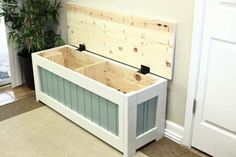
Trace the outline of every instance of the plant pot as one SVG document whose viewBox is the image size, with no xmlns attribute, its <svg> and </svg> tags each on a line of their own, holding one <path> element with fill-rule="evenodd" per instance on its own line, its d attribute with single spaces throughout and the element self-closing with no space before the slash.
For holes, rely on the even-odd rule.
<svg viewBox="0 0 236 157">
<path fill-rule="evenodd" d="M 32 58 L 30 57 L 23 57 L 18 54 L 18 56 L 22 72 L 23 77 L 24 75 L 26 85 L 30 88 L 33 89 L 35 88 L 34 85 L 33 68 L 32 67 Z"/>
</svg>

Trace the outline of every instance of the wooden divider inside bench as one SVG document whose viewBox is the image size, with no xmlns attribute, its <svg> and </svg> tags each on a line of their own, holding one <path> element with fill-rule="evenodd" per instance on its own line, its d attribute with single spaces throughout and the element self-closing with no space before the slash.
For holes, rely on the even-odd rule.
<svg viewBox="0 0 236 157">
<path fill-rule="evenodd" d="M 157 81 L 147 76 L 141 74 L 137 72 L 120 66 L 115 64 L 108 61 L 104 61 L 104 62 L 86 66 L 87 67 L 82 67 L 74 70 L 88 77 L 100 82 L 104 84 L 120 91 L 124 93 L 126 93 L 144 88 L 150 85 L 151 85 Z"/>
</svg>

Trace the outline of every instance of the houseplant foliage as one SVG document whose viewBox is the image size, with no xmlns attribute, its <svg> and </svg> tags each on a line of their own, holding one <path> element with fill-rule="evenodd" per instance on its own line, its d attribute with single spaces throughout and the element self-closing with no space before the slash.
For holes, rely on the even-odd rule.
<svg viewBox="0 0 236 157">
<path fill-rule="evenodd" d="M 9 31 L 8 35 L 9 41 L 15 43 L 20 61 L 22 64 L 22 60 L 27 62 L 31 62 L 30 65 L 23 65 L 24 75 L 29 73 L 28 71 L 32 69 L 31 53 L 50 48 L 64 44 L 64 43 L 59 33 L 58 26 L 59 9 L 62 7 L 60 1 L 56 0 L 50 2 L 50 0 L 0 0 L 1 7 L 2 11 L 0 14 L 0 16 L 4 16 L 6 25 L 8 26 Z M 25 76 L 26 82 L 27 84 L 27 76 Z M 32 83 L 33 80 L 28 80 Z"/>
</svg>

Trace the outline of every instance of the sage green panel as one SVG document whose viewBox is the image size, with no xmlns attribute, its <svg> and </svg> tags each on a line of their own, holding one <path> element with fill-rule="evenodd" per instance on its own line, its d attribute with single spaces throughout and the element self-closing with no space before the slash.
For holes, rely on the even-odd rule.
<svg viewBox="0 0 236 157">
<path fill-rule="evenodd" d="M 157 97 L 155 97 L 147 101 L 140 104 L 138 104 L 137 109 L 137 121 L 136 136 L 138 136 L 142 134 L 155 127 L 156 117 L 156 111 Z"/>
<path fill-rule="evenodd" d="M 71 88 L 70 84 L 72 83 L 68 82 L 70 81 L 64 80 L 64 84 L 65 94 L 65 105 L 70 108 L 71 108 L 71 92 L 70 88 Z"/>
<path fill-rule="evenodd" d="M 141 103 L 143 104 L 139 104 L 137 107 L 137 136 L 142 135 L 140 134 L 144 133 L 144 107 L 145 103 Z"/>
<path fill-rule="evenodd" d="M 40 71 L 39 69 L 40 73 L 40 78 L 41 88 L 42 92 L 45 92 L 43 93 L 48 94 L 47 85 L 47 74 L 46 76 L 47 71 L 40 67 L 39 66 Z"/>
<path fill-rule="evenodd" d="M 44 69 L 40 68 L 41 87 L 44 93 L 59 101 L 60 103 L 70 108 L 82 116 L 85 117 L 100 126 L 112 133 L 118 136 L 119 132 L 119 128 L 118 105 L 111 102 L 106 99 L 87 90 L 82 88 L 75 84 Z"/>
<path fill-rule="evenodd" d="M 52 73 L 48 71 L 46 72 L 47 80 L 47 87 L 48 95 L 52 97 L 53 95 L 53 90 L 52 77 Z"/>
<path fill-rule="evenodd" d="M 147 119 L 148 113 L 147 110 L 148 112 L 147 108 L 148 110 L 147 102 L 147 100 L 144 104 L 144 132 L 147 131 Z"/>
<path fill-rule="evenodd" d="M 147 127 L 146 125 L 147 128 L 145 129 L 149 130 L 155 127 L 156 117 L 156 98 L 154 98 L 148 101 L 147 102 Z"/>
<path fill-rule="evenodd" d="M 78 86 L 77 87 L 78 95 L 77 100 L 78 98 L 78 108 L 77 113 L 78 113 L 83 116 L 85 115 L 85 108 L 84 93 L 84 89 Z"/>
<path fill-rule="evenodd" d="M 42 85 L 43 76 L 42 73 L 42 68 L 38 67 L 38 69 L 40 80 L 40 89 L 43 93 L 44 91 Z"/>
<path fill-rule="evenodd" d="M 53 98 L 54 98 L 59 101 L 59 94 L 58 81 L 58 76 L 54 74 L 52 74 L 53 88 Z"/>
<path fill-rule="evenodd" d="M 78 105 L 77 100 L 77 94 L 78 96 L 77 91 L 77 85 L 76 85 L 73 83 L 71 83 L 71 109 L 76 112 L 77 112 L 77 103 Z"/>
<path fill-rule="evenodd" d="M 99 100 L 99 96 L 93 93 L 92 94 L 92 121 L 99 125 L 100 125 L 100 113 L 99 109 L 100 107 Z"/>
<path fill-rule="evenodd" d="M 65 92 L 64 83 L 64 79 L 60 77 L 58 77 L 58 82 L 59 96 L 59 103 L 60 101 L 63 105 L 67 104 L 65 102 Z"/>
<path fill-rule="evenodd" d="M 108 129 L 108 100 L 101 97 L 100 98 L 100 126 L 106 129 Z"/>
<path fill-rule="evenodd" d="M 108 130 L 116 135 L 118 134 L 118 115 L 117 110 L 118 112 L 118 106 L 115 104 L 109 101 L 108 102 Z"/>
<path fill-rule="evenodd" d="M 84 90 L 84 96 L 85 102 L 84 100 L 85 104 L 85 117 L 89 119 L 90 120 L 92 120 L 92 99 L 91 92 L 87 90 Z"/>
</svg>

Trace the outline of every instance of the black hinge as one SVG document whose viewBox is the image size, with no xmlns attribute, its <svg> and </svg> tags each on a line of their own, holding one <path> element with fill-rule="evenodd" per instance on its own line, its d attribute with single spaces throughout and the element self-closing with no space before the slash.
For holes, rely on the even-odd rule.
<svg viewBox="0 0 236 157">
<path fill-rule="evenodd" d="M 85 44 L 79 44 L 79 48 L 76 50 L 81 51 L 85 51 L 86 49 L 86 48 Z"/>
<path fill-rule="evenodd" d="M 150 73 L 150 67 L 142 65 L 141 64 L 141 69 L 137 72 L 144 74 Z"/>
<path fill-rule="evenodd" d="M 193 101 L 193 109 L 192 111 L 195 115 L 196 109 L 197 102 L 195 98 Z"/>
</svg>

